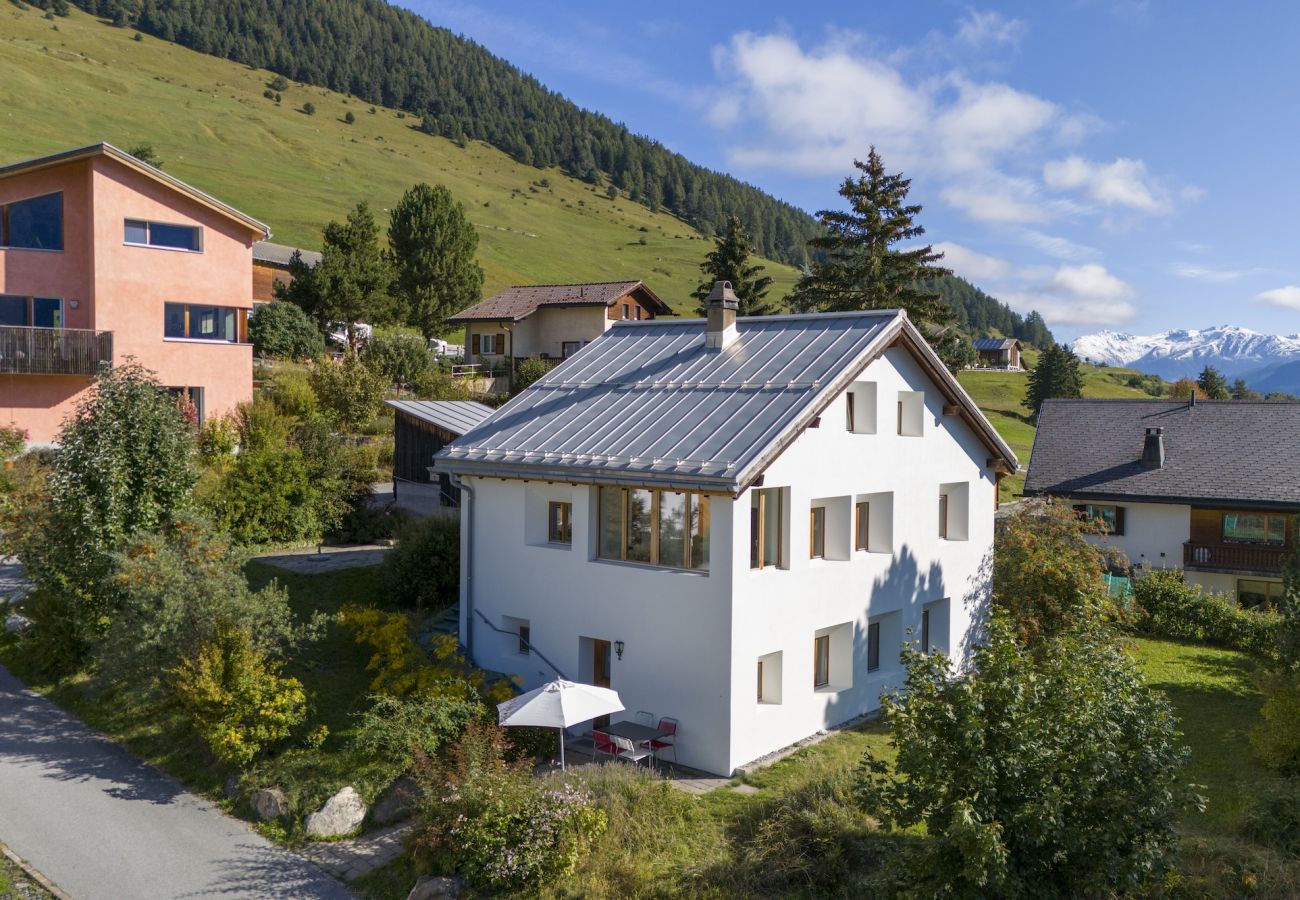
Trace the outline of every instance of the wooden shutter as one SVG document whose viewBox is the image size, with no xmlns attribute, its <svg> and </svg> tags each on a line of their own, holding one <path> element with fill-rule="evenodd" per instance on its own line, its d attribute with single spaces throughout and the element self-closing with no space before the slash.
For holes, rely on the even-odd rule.
<svg viewBox="0 0 1300 900">
<path fill-rule="evenodd" d="M 1114 529 L 1112 534 L 1119 535 L 1125 535 L 1125 507 L 1115 506 Z"/>
</svg>

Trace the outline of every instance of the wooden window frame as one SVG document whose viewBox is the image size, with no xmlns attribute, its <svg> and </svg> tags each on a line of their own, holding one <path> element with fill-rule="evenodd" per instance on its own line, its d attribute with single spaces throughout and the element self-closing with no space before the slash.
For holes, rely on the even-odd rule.
<svg viewBox="0 0 1300 900">
<path fill-rule="evenodd" d="M 904 436 L 904 431 L 903 427 L 904 419 L 904 401 L 900 399 L 897 402 L 897 426 L 896 431 L 899 436 Z"/>
<path fill-rule="evenodd" d="M 701 493 L 678 491 L 667 491 L 667 493 L 681 493 L 685 498 L 685 520 L 687 527 L 684 542 L 682 567 L 659 562 L 659 520 L 661 495 L 666 491 L 654 488 L 619 488 L 600 486 L 599 491 L 618 491 L 620 495 L 620 524 L 619 553 L 617 557 L 603 555 L 600 541 L 604 531 L 603 508 L 603 498 L 599 493 L 597 499 L 597 559 L 616 562 L 628 562 L 639 565 L 646 565 L 679 571 L 708 573 L 709 561 L 698 567 L 694 565 L 694 543 L 695 533 L 691 527 L 693 521 L 692 512 L 709 502 L 708 496 Z M 647 490 L 651 495 L 650 517 L 650 560 L 628 560 L 628 533 L 629 490 Z M 707 517 L 707 537 L 711 538 L 711 517 L 706 512 L 702 514 Z"/>
<path fill-rule="evenodd" d="M 830 634 L 814 636 L 814 661 L 813 683 L 814 689 L 830 687 Z"/>
<path fill-rule="evenodd" d="M 764 661 L 760 658 L 757 662 L 757 702 L 762 703 L 764 699 Z"/>
<path fill-rule="evenodd" d="M 856 501 L 854 508 L 855 551 L 869 552 L 870 520 L 870 501 Z"/>
<path fill-rule="evenodd" d="M 781 568 L 784 554 L 783 537 L 783 509 L 784 499 L 780 488 L 756 489 L 759 504 L 758 508 L 757 565 L 751 558 L 751 569 Z M 764 560 L 764 551 L 766 544 L 767 512 L 766 508 L 769 496 L 775 495 L 777 503 L 776 524 L 776 562 L 768 565 Z"/>
<path fill-rule="evenodd" d="M 851 390 L 846 393 L 846 430 L 851 433 L 855 433 L 855 413 L 854 392 Z"/>
<path fill-rule="evenodd" d="M 880 670 L 880 622 L 870 622 L 867 629 L 867 672 L 873 672 Z"/>
<path fill-rule="evenodd" d="M 548 501 L 548 543 L 568 546 L 572 546 L 572 503 L 565 501 Z M 556 516 L 557 508 L 560 514 L 560 525 L 558 533 L 556 527 Z"/>
<path fill-rule="evenodd" d="M 1220 540 L 1223 545 L 1266 547 L 1283 547 L 1287 546 L 1288 516 L 1275 513 L 1247 511 L 1243 513 L 1239 511 L 1224 511 L 1220 517 Z M 1239 516 L 1244 515 L 1263 516 L 1265 540 L 1255 540 L 1239 538 L 1230 538 L 1226 535 L 1228 515 Z M 1281 541 L 1271 541 L 1266 538 L 1269 532 L 1269 519 L 1278 518 L 1282 520 L 1283 528 L 1283 536 Z"/>
<path fill-rule="evenodd" d="M 949 519 L 950 507 L 949 494 L 940 491 L 939 498 L 939 539 L 944 540 L 949 540 Z"/>
<path fill-rule="evenodd" d="M 825 559 L 826 525 L 826 506 L 811 506 L 810 511 L 810 559 Z M 818 518 L 820 518 L 820 548 L 818 544 Z"/>
</svg>

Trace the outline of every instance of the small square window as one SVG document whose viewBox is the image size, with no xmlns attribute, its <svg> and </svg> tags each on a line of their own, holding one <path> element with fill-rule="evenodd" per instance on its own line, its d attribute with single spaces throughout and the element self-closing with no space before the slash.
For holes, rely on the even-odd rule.
<svg viewBox="0 0 1300 900">
<path fill-rule="evenodd" d="M 548 505 L 548 542 L 567 545 L 572 543 L 572 503 L 553 501 Z"/>
</svg>

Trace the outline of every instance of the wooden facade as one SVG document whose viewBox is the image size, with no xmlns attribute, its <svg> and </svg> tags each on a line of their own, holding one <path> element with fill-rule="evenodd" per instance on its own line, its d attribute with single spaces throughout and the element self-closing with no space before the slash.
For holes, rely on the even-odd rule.
<svg viewBox="0 0 1300 900">
<path fill-rule="evenodd" d="M 426 484 L 439 484 L 442 494 L 443 505 L 458 505 L 458 492 L 450 483 L 449 476 L 443 472 L 435 479 L 430 476 L 429 468 L 436 453 L 458 436 L 450 432 L 397 409 L 394 424 L 394 455 L 393 464 L 394 480 Z"/>
<path fill-rule="evenodd" d="M 252 281 L 252 298 L 255 303 L 271 302 L 275 300 L 274 283 L 278 281 L 287 286 L 292 279 L 285 270 L 277 266 L 262 262 L 255 262 L 253 266 Z"/>
<path fill-rule="evenodd" d="M 1286 549 L 1292 539 L 1294 511 L 1268 511 L 1221 508 L 1191 507 L 1188 540 L 1184 545 L 1184 567 L 1211 571 L 1245 573 L 1276 577 L 1280 576 Z M 1232 540 L 1225 536 L 1225 516 L 1272 516 L 1282 520 L 1280 540 L 1268 541 Z"/>
</svg>

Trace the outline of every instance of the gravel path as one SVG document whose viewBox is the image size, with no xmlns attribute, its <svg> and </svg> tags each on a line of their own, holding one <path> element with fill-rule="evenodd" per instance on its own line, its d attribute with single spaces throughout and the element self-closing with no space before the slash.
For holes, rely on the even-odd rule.
<svg viewBox="0 0 1300 900">
<path fill-rule="evenodd" d="M 203 897 L 242 898 L 311 898 L 345 900 L 351 895 L 340 883 L 300 857 L 278 847 L 85 726 L 79 720 L 32 692 L 0 665 L 0 838 L 75 900 L 142 900 Z"/>
</svg>

